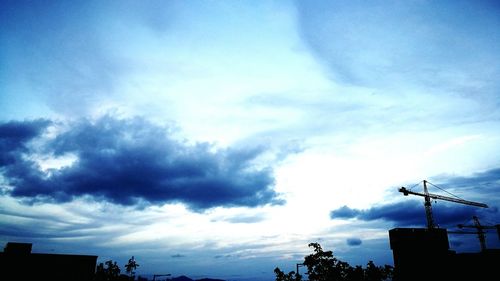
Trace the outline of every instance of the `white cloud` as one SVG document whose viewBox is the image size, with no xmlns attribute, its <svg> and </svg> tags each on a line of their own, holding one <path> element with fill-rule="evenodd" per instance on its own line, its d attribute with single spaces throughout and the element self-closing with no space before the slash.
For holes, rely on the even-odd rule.
<svg viewBox="0 0 500 281">
<path fill-rule="evenodd" d="M 54 6 L 54 11 L 42 5 L 30 9 L 35 17 L 20 5 L 11 18 L 0 19 L 9 29 L 0 27 L 1 39 L 9 44 L 0 47 L 4 72 L 0 72 L 1 119 L 60 118 L 62 124 L 83 117 L 95 120 L 107 115 L 121 117 L 139 116 L 160 125 L 172 127 L 174 137 L 192 144 L 202 140 L 213 144 L 210 152 L 233 146 L 261 145 L 270 151 L 256 160 L 262 166 L 272 163 L 277 190 L 287 201 L 286 205 L 232 208 L 214 208 L 196 214 L 177 203 L 133 209 L 81 197 L 63 204 L 24 204 L 5 195 L 1 197 L 0 224 L 19 232 L 2 233 L 0 241 L 17 238 L 34 241 L 39 250 L 73 251 L 99 255 L 103 258 L 124 259 L 133 254 L 145 254 L 142 270 L 164 269 L 166 259 L 179 270 L 207 271 L 215 264 L 231 263 L 236 269 L 252 262 L 256 271 L 294 259 L 308 252 L 307 243 L 316 240 L 356 263 L 366 263 L 361 258 L 371 255 L 387 263 L 387 228 L 392 226 L 329 219 L 330 211 L 344 205 L 354 208 L 364 208 L 399 199 L 396 187 L 441 174 L 466 175 L 498 167 L 499 126 L 498 93 L 498 18 L 486 3 L 430 3 L 418 1 L 409 3 L 331 3 L 327 1 L 276 2 L 242 3 L 152 2 L 138 4 L 134 2 L 100 3 L 89 9 L 85 4 Z M 77 160 L 73 153 L 58 156 L 38 155 L 33 158 L 43 171 L 72 166 Z M 351 237 L 359 237 L 364 243 L 354 252 L 344 242 Z M 44 139 L 52 139 L 61 132 L 53 128 Z M 172 255 L 185 255 L 174 262 Z M 9 187 L 2 187 L 2 192 L 10 192 Z M 29 225 L 41 225 L 34 231 Z"/>
</svg>

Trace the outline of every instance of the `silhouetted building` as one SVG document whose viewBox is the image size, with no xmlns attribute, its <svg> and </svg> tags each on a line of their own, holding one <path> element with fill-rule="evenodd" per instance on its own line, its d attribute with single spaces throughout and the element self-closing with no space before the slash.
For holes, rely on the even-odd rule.
<svg viewBox="0 0 500 281">
<path fill-rule="evenodd" d="M 394 264 L 395 281 L 422 280 L 500 280 L 498 269 L 500 265 L 500 250 L 488 250 L 477 253 L 462 253 L 458 254 L 449 249 L 449 243 L 446 229 L 410 228 L 397 228 L 389 230 L 390 245 L 393 252 Z"/>
<path fill-rule="evenodd" d="M 458 269 L 456 272 L 462 279 L 459 280 L 500 280 L 500 249 L 489 249 L 476 253 L 457 253 L 454 257 L 453 266 Z"/>
<path fill-rule="evenodd" d="M 395 280 L 446 280 L 446 272 L 449 272 L 449 261 L 452 253 L 449 249 L 449 243 L 446 229 L 408 228 L 396 228 L 389 231 L 390 245 L 393 251 Z"/>
<path fill-rule="evenodd" d="M 96 266 L 97 256 L 83 255 L 52 254 L 36 253 L 31 253 L 32 243 L 18 243 L 8 242 L 3 252 L 0 252 L 0 280 L 24 280 L 75 281 L 93 281 Z"/>
</svg>

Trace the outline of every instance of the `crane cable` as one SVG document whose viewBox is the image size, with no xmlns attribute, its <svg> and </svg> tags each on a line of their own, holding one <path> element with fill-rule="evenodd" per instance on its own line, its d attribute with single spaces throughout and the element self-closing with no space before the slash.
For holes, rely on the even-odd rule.
<svg viewBox="0 0 500 281">
<path fill-rule="evenodd" d="M 421 181 L 415 184 L 410 187 L 406 188 L 411 191 L 412 189 L 418 185 L 419 185 L 424 181 Z"/>
<path fill-rule="evenodd" d="M 426 182 L 433 186 L 441 190 L 450 195 L 462 200 L 464 200 L 464 199 L 459 197 L 459 196 L 453 194 L 447 191 L 442 188 L 439 187 L 432 183 L 428 181 Z"/>
</svg>

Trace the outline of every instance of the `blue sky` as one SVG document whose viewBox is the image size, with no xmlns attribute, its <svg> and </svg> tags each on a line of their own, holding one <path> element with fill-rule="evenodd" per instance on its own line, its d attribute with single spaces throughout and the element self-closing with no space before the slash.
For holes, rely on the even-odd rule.
<svg viewBox="0 0 500 281">
<path fill-rule="evenodd" d="M 468 223 L 475 214 L 485 223 L 499 223 L 500 147 L 500 29 L 499 4 L 493 1 L 87 1 L 80 3 L 61 1 L 2 1 L 0 9 L 0 230 L 0 242 L 21 241 L 34 243 L 34 250 L 99 255 L 100 262 L 111 258 L 124 265 L 133 254 L 140 265 L 138 273 L 167 273 L 230 278 L 245 277 L 269 277 L 277 265 L 288 271 L 308 253 L 307 243 L 316 241 L 348 263 L 365 265 L 372 258 L 376 264 L 392 263 L 387 231 L 392 227 L 425 226 L 422 198 L 403 197 L 396 189 L 403 185 L 413 185 L 425 179 L 465 199 L 487 203 L 491 208 L 481 209 L 440 201 L 434 204 L 437 223 L 451 229 L 458 223 Z M 479 247 L 474 237 L 453 236 L 450 243 L 458 251 L 471 251 Z M 486 242 L 499 246 L 494 235 Z"/>
</svg>

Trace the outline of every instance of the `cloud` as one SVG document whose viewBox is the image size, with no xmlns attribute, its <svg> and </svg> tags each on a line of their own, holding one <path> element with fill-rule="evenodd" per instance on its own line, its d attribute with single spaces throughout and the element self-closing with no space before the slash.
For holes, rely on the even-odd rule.
<svg viewBox="0 0 500 281">
<path fill-rule="evenodd" d="M 354 218 L 366 221 L 371 221 L 380 219 L 393 222 L 400 225 L 416 225 L 425 223 L 424 218 L 424 210 L 423 206 L 415 201 L 410 201 L 406 202 L 402 202 L 374 207 L 366 210 L 349 208 L 348 206 L 343 206 L 338 209 L 331 211 L 330 216 L 333 219 L 349 219 Z"/>
<path fill-rule="evenodd" d="M 109 35 L 118 33 L 112 27 L 107 16 L 102 11 L 97 13 L 95 9 L 98 4 L 89 2 L 70 5 L 63 3 L 9 3 L 0 8 L 7 10 L 1 22 L 5 29 L 0 31 L 0 36 L 6 43 L 2 49 L 9 54 L 5 59 L 6 64 L 10 66 L 5 73 L 8 87 L 22 87 L 33 89 L 37 94 L 36 99 L 42 101 L 50 108 L 61 114 L 75 115 L 87 113 L 109 97 L 113 96 L 115 85 L 130 63 L 125 58 L 110 50 L 112 43 Z M 107 5 L 101 4 L 102 9 Z"/>
<path fill-rule="evenodd" d="M 148 73 L 152 61 L 151 56 L 155 56 L 155 61 L 161 61 L 160 65 L 154 68 L 164 76 L 171 72 L 171 66 L 163 61 L 165 56 L 155 51 L 166 43 L 161 39 L 161 33 L 173 29 L 172 25 L 183 9 L 191 9 L 182 4 L 154 0 L 143 3 L 132 1 L 106 2 L 90 0 L 83 3 L 70 4 L 56 1 L 49 3 L 29 3 L 25 1 L 0 1 L 0 40 L 4 43 L 0 48 L 2 52 L 2 61 L 7 67 L 2 71 L 3 81 L 7 88 L 16 89 L 11 107 L 33 101 L 24 99 L 27 88 L 37 93 L 35 99 L 59 114 L 73 117 L 94 114 L 97 109 L 113 107 L 118 103 L 122 105 L 129 100 L 123 87 L 138 77 L 137 73 Z M 130 37 L 143 42 L 140 49 L 131 44 Z M 146 96 L 145 90 L 141 95 Z"/>
<path fill-rule="evenodd" d="M 50 123 L 50 121 L 42 119 L 22 122 L 20 121 L 11 121 L 6 123 L 0 124 L 0 167 L 12 164 L 18 159 L 17 154 L 28 151 L 26 145 L 29 141 L 40 134 Z"/>
<path fill-rule="evenodd" d="M 362 244 L 362 240 L 358 238 L 350 238 L 346 239 L 346 242 L 348 246 L 358 246 Z"/>
<path fill-rule="evenodd" d="M 217 255 L 213 257 L 216 259 L 225 258 L 229 258 L 234 257 L 230 254 L 227 254 L 223 255 Z"/>
<path fill-rule="evenodd" d="M 496 14 L 499 9 L 486 2 L 441 2 L 414 1 L 402 3 L 397 1 L 354 1 L 342 2 L 313 0 L 315 1 L 297 1 L 298 26 L 301 37 L 312 53 L 334 79 L 345 83 L 369 86 L 403 85 L 406 89 L 413 84 L 423 85 L 434 88 L 472 91 L 482 95 L 486 93 L 496 96 L 498 84 L 494 79 L 498 74 L 498 67 L 484 68 L 483 65 L 491 65 L 491 61 L 498 61 L 498 53 L 495 48 L 498 44 L 498 18 Z"/>
<path fill-rule="evenodd" d="M 496 222 L 500 220 L 498 211 L 500 200 L 500 196 L 498 192 L 498 187 L 500 183 L 500 168 L 493 168 L 488 170 L 475 173 L 469 176 L 457 176 L 443 175 L 432 177 L 432 181 L 440 183 L 429 185 L 429 193 L 442 194 L 442 190 L 436 192 L 435 185 L 452 192 L 459 194 L 469 200 L 486 203 L 490 208 L 481 208 L 439 200 L 433 200 L 432 205 L 433 215 L 436 223 L 444 227 L 451 227 L 455 228 L 456 224 L 469 222 L 474 215 L 485 221 Z M 403 201 L 375 206 L 368 209 L 357 209 L 343 206 L 330 212 L 331 219 L 356 219 L 367 221 L 383 220 L 394 223 L 398 226 L 422 226 L 426 224 L 425 219 L 425 209 L 423 205 L 424 201 L 422 197 L 409 198 Z M 452 196 L 448 194 L 443 194 L 445 196 Z"/>
<path fill-rule="evenodd" d="M 185 255 L 179 254 L 175 254 L 170 256 L 173 258 L 180 258 L 187 257 Z"/>
<path fill-rule="evenodd" d="M 141 118 L 119 119 L 109 116 L 104 116 L 94 121 L 82 120 L 68 124 L 68 130 L 58 133 L 53 139 L 45 139 L 40 135 L 47 121 L 17 122 L 0 125 L 11 129 L 4 132 L 1 139 L 2 146 L 17 147 L 6 157 L 2 152 L 2 174 L 6 182 L 12 187 L 11 196 L 34 200 L 66 202 L 80 196 L 90 196 L 97 200 L 103 200 L 121 205 L 158 204 L 182 202 L 192 209 L 199 211 L 218 206 L 228 207 L 235 206 L 253 207 L 268 204 L 279 204 L 278 194 L 273 190 L 274 182 L 271 169 L 267 167 L 255 168 L 255 161 L 266 150 L 262 147 L 252 147 L 230 148 L 215 150 L 212 145 L 205 143 L 189 144 L 185 141 L 176 140 L 172 135 L 172 129 L 153 124 Z M 33 151 L 22 145 L 36 137 L 45 156 L 60 157 L 69 154 L 76 155 L 77 160 L 68 166 L 43 172 L 34 159 L 38 156 Z"/>
<path fill-rule="evenodd" d="M 435 177 L 437 181 L 441 182 L 447 186 L 451 186 L 458 189 L 467 189 L 471 188 L 478 189 L 496 189 L 500 183 L 500 168 L 494 168 L 488 170 L 472 174 L 473 175 L 467 176 L 445 175 Z"/>
<path fill-rule="evenodd" d="M 244 223 L 242 224 L 258 223 L 263 221 L 267 218 L 266 217 L 265 215 L 261 213 L 257 214 L 247 214 L 242 213 L 233 215 L 230 216 L 226 216 L 214 219 L 213 221 L 223 221 L 231 223 Z"/>
<path fill-rule="evenodd" d="M 415 200 L 406 201 L 377 206 L 367 209 L 354 209 L 344 206 L 330 212 L 331 219 L 349 219 L 353 218 L 365 221 L 369 221 L 382 220 L 391 222 L 398 226 L 426 226 L 425 215 L 425 210 L 422 202 Z M 469 220 L 474 215 L 478 215 L 489 216 L 497 214 L 497 209 L 492 209 L 488 211 L 484 211 L 474 207 L 461 205 L 454 205 L 454 203 L 446 204 L 433 203 L 433 213 L 435 221 L 438 225 L 455 227 L 456 224 Z"/>
<path fill-rule="evenodd" d="M 356 209 L 352 209 L 347 206 L 343 206 L 338 209 L 331 211 L 331 213 L 330 215 L 332 219 L 336 219 L 345 218 L 345 219 L 354 218 L 358 216 L 361 212 L 361 211 Z"/>
</svg>

